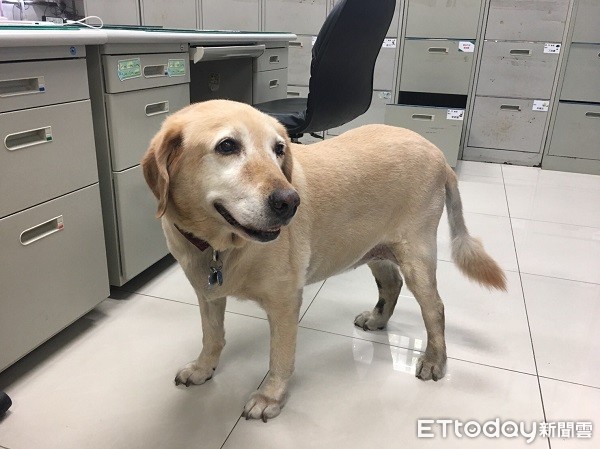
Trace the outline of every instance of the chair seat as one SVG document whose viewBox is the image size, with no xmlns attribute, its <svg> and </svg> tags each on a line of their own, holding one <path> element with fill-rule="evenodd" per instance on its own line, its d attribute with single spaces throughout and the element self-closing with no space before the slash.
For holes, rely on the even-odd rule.
<svg viewBox="0 0 600 449">
<path fill-rule="evenodd" d="M 302 129 L 303 129 L 306 120 L 307 98 L 294 98 L 280 99 L 254 105 L 255 108 L 277 119 L 288 131 L 292 135 Z"/>
</svg>

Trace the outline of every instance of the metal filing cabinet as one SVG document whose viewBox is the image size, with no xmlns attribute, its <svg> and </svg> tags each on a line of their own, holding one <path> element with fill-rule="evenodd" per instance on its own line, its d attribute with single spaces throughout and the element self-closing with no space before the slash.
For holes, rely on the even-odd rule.
<svg viewBox="0 0 600 449">
<path fill-rule="evenodd" d="M 260 30 L 260 0 L 203 0 L 198 4 L 201 4 L 201 12 L 200 16 L 202 21 L 201 28 L 207 30 L 229 30 L 256 31 Z M 275 31 L 287 30 L 286 28 L 282 27 Z"/>
<path fill-rule="evenodd" d="M 574 21 L 572 25 L 572 43 L 568 46 L 565 61 L 564 74 L 555 113 L 553 118 L 551 131 L 542 165 L 545 168 L 600 174 L 600 26 L 600 2 L 593 0 L 577 0 L 574 6 Z"/>
<path fill-rule="evenodd" d="M 468 133 L 463 159 L 491 162 L 505 162 L 528 165 L 535 165 L 540 163 L 546 138 L 553 92 L 555 88 L 560 54 L 563 50 L 563 36 L 570 0 L 542 0 L 534 2 L 521 0 L 490 0 L 486 28 L 482 31 L 485 37 L 481 57 L 478 62 L 475 98 L 471 105 L 473 111 L 469 114 Z"/>
<path fill-rule="evenodd" d="M 140 25 L 139 5 L 138 0 L 83 0 L 84 6 L 85 16 L 96 16 L 101 17 L 104 23 L 114 25 Z M 93 19 L 89 22 L 94 23 Z"/>
<path fill-rule="evenodd" d="M 409 0 L 407 14 L 406 37 L 413 38 L 436 38 L 459 39 L 476 39 L 481 4 L 481 0 L 463 0 L 459 1 L 435 0 Z"/>
<path fill-rule="evenodd" d="M 328 0 L 265 0 L 265 11 L 264 15 L 265 19 L 264 28 L 265 31 L 278 31 L 285 30 L 296 34 L 305 35 L 317 35 L 327 15 L 327 8 Z"/>
<path fill-rule="evenodd" d="M 537 41 L 560 42 L 562 38 L 569 6 L 570 0 L 490 0 L 490 5 L 485 35 L 485 39 L 496 40 L 525 41 Z"/>
<path fill-rule="evenodd" d="M 44 60 L 35 60 L 41 52 L 36 48 L 19 48 L 19 60 L 4 61 L 0 52 L 0 139 L 3 147 L 0 153 L 0 283 L 2 287 L 2 300 L 0 304 L 0 371 L 7 367 L 87 312 L 108 296 L 109 292 L 91 112 L 88 88 L 84 46 L 57 46 L 44 48 Z"/>
<path fill-rule="evenodd" d="M 140 0 L 140 8 L 142 25 L 151 26 L 161 26 L 167 28 L 181 28 L 194 29 L 199 28 L 197 21 L 199 16 L 197 13 L 197 0 L 179 0 L 175 8 L 171 2 L 166 2 L 163 0 Z"/>
<path fill-rule="evenodd" d="M 88 56 L 88 66 L 90 74 L 90 90 L 93 102 L 94 120 L 107 255 L 110 281 L 111 285 L 120 286 L 163 257 L 168 253 L 160 221 L 155 218 L 156 201 L 146 184 L 139 163 L 148 146 L 150 140 L 157 131 L 166 116 L 188 105 L 190 74 L 188 44 L 132 45 L 109 44 L 101 47 L 94 47 Z"/>
<path fill-rule="evenodd" d="M 459 110 L 444 108 L 391 104 L 386 106 L 385 113 L 385 123 L 394 126 L 398 126 L 409 129 L 418 133 L 430 141 L 439 148 L 441 149 L 445 156 L 449 165 L 455 166 L 457 162 L 458 149 L 460 142 L 462 131 L 464 114 L 464 110 Z"/>
<path fill-rule="evenodd" d="M 310 70 L 312 58 L 312 47 L 316 36 L 308 35 L 307 36 L 299 35 L 295 41 L 290 42 L 289 53 L 288 83 L 292 85 L 299 85 L 308 86 L 310 77 Z"/>
<path fill-rule="evenodd" d="M 386 105 L 392 102 L 392 95 L 391 91 L 373 91 L 373 94 L 371 104 L 369 108 L 365 113 L 353 120 L 339 127 L 327 130 L 326 134 L 329 136 L 334 136 L 339 135 L 346 131 L 363 125 L 377 123 L 385 123 L 385 115 Z"/>
</svg>

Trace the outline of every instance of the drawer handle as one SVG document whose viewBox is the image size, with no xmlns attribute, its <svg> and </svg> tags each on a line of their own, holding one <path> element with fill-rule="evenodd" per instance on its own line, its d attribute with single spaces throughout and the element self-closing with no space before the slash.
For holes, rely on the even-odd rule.
<svg viewBox="0 0 600 449">
<path fill-rule="evenodd" d="M 150 65 L 144 66 L 143 71 L 144 77 L 147 78 L 159 77 L 163 77 L 168 75 L 167 67 L 164 63 L 159 65 Z"/>
<path fill-rule="evenodd" d="M 521 107 L 517 105 L 514 105 L 502 104 L 500 107 L 501 110 L 507 110 L 520 112 L 521 111 Z"/>
<path fill-rule="evenodd" d="M 435 116 L 431 114 L 412 114 L 412 119 L 416 120 L 433 121 Z"/>
<path fill-rule="evenodd" d="M 160 102 L 148 104 L 145 107 L 145 115 L 149 117 L 151 116 L 168 113 L 169 111 L 169 100 Z"/>
<path fill-rule="evenodd" d="M 585 116 L 589 118 L 593 118 L 597 119 L 600 118 L 600 112 L 586 112 Z"/>
<path fill-rule="evenodd" d="M 39 128 L 10 134 L 5 137 L 4 142 L 5 147 L 10 151 L 17 150 L 41 144 L 50 143 L 53 139 L 51 126 L 47 126 Z"/>
<path fill-rule="evenodd" d="M 36 77 L 16 79 L 0 80 L 0 97 L 7 97 L 24 95 L 42 93 L 46 90 L 43 76 Z"/>
<path fill-rule="evenodd" d="M 270 89 L 279 87 L 279 81 L 278 79 L 274 79 L 269 81 L 269 87 Z"/>
<path fill-rule="evenodd" d="M 280 62 L 279 55 L 272 55 L 271 57 L 270 55 L 269 62 L 271 64 L 278 64 Z"/>
<path fill-rule="evenodd" d="M 515 55 L 530 56 L 531 54 L 531 50 L 529 49 L 513 49 L 509 51 L 511 55 Z"/>
<path fill-rule="evenodd" d="M 291 41 L 290 43 L 289 41 L 289 46 L 292 47 L 303 47 L 303 45 L 301 41 Z"/>
<path fill-rule="evenodd" d="M 64 228 L 63 216 L 61 215 L 47 221 L 25 230 L 20 235 L 20 243 L 25 246 L 35 242 L 50 235 L 63 230 Z"/>
<path fill-rule="evenodd" d="M 429 53 L 440 54 L 447 54 L 449 53 L 449 49 L 445 47 L 429 47 L 428 50 Z"/>
<path fill-rule="evenodd" d="M 300 92 L 294 91 L 287 91 L 287 95 L 291 97 L 298 97 L 300 96 Z"/>
</svg>

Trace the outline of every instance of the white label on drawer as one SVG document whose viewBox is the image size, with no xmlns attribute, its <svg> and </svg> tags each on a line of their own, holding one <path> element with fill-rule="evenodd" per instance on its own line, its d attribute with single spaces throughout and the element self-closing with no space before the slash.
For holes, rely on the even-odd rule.
<svg viewBox="0 0 600 449">
<path fill-rule="evenodd" d="M 133 59 L 119 60 L 118 61 L 117 73 L 120 80 L 122 81 L 133 78 L 141 77 L 141 62 L 140 58 L 131 58 Z"/>
<path fill-rule="evenodd" d="M 185 76 L 186 72 L 186 67 L 184 59 L 169 59 L 167 67 L 167 73 L 169 77 L 178 76 Z"/>
<path fill-rule="evenodd" d="M 547 100 L 534 100 L 532 110 L 535 111 L 541 111 L 545 112 L 549 110 L 549 101 Z"/>
<path fill-rule="evenodd" d="M 560 51 L 561 44 L 559 43 L 545 43 L 544 46 L 544 53 L 558 54 Z"/>
<path fill-rule="evenodd" d="M 447 111 L 447 115 L 446 119 L 449 120 L 458 120 L 462 121 L 464 118 L 465 109 L 448 109 Z"/>
<path fill-rule="evenodd" d="M 459 41 L 459 51 L 466 52 L 474 52 L 475 46 L 476 45 L 472 42 L 468 41 Z"/>
<path fill-rule="evenodd" d="M 396 48 L 397 44 L 397 39 L 395 38 L 385 38 L 382 45 L 382 48 Z"/>
<path fill-rule="evenodd" d="M 316 41 L 317 37 L 318 36 L 312 36 L 312 43 L 313 47 Z"/>
<path fill-rule="evenodd" d="M 392 97 L 391 92 L 387 91 L 383 91 L 378 93 L 378 95 L 380 99 L 390 101 Z"/>
</svg>

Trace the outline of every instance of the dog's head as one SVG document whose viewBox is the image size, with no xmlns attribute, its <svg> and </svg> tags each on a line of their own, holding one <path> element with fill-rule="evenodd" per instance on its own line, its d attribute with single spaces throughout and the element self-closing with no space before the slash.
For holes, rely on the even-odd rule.
<svg viewBox="0 0 600 449">
<path fill-rule="evenodd" d="M 224 100 L 215 100 L 191 105 L 168 117 L 152 140 L 141 164 L 146 181 L 158 200 L 157 218 L 165 215 L 182 229 L 209 242 L 214 247 L 239 246 L 247 240 L 266 242 L 277 239 L 281 228 L 289 223 L 295 213 L 300 201 L 299 195 L 291 184 L 293 163 L 289 138 L 285 129 L 279 122 L 248 105 Z"/>
</svg>

